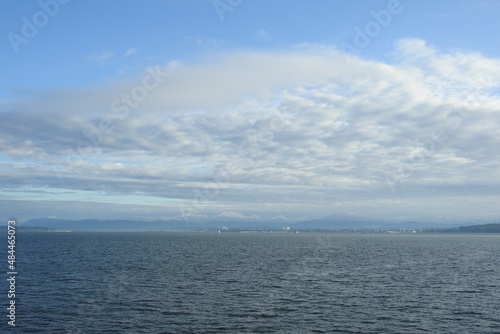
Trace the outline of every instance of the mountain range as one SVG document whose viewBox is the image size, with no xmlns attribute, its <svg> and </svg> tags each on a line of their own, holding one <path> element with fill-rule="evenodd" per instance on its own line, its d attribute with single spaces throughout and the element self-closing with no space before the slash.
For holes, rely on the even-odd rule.
<svg viewBox="0 0 500 334">
<path fill-rule="evenodd" d="M 45 228 L 53 230 L 88 231 L 168 231 L 224 229 L 235 230 L 246 230 L 250 229 L 257 230 L 277 230 L 287 227 L 294 230 L 313 230 L 380 229 L 389 229 L 394 230 L 407 229 L 455 228 L 464 225 L 464 223 L 426 223 L 414 221 L 396 222 L 387 222 L 370 219 L 350 214 L 337 214 L 317 219 L 294 222 L 278 219 L 272 219 L 268 220 L 251 218 L 217 217 L 211 220 L 199 221 L 192 221 L 180 219 L 146 221 L 119 219 L 108 220 L 96 219 L 74 219 L 40 218 L 31 219 L 18 226 Z M 473 222 L 465 225 L 474 225 Z"/>
</svg>

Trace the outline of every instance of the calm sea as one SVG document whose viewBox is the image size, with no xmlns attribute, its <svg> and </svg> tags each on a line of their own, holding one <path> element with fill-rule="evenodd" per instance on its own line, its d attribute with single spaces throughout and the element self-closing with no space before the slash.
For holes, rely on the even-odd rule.
<svg viewBox="0 0 500 334">
<path fill-rule="evenodd" d="M 388 333 L 500 333 L 500 235 L 418 235 L 235 233 L 17 233 L 16 329 L 7 326 L 6 293 L 0 295 L 3 310 L 1 332 L 40 333 Z M 7 268 L 3 234 L 1 254 Z"/>
</svg>

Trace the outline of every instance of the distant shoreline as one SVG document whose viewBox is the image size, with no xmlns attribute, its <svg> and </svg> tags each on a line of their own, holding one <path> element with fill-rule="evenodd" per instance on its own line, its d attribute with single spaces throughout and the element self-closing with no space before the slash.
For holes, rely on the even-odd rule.
<svg viewBox="0 0 500 334">
<path fill-rule="evenodd" d="M 483 235 L 500 234 L 500 232 L 476 231 L 478 232 L 462 231 L 453 229 L 445 230 L 441 229 L 420 231 L 402 231 L 374 230 L 330 230 L 326 229 L 304 230 L 295 230 L 292 232 L 279 230 L 255 229 L 248 230 L 244 229 L 238 230 L 236 229 L 219 232 L 213 229 L 205 230 L 122 230 L 118 229 L 114 230 L 81 229 L 77 230 L 64 230 L 45 228 L 25 227 L 17 230 L 22 233 L 192 233 L 215 234 L 279 234 L 283 235 L 300 234 L 352 234 L 389 235 L 393 236 L 398 235 Z"/>
</svg>

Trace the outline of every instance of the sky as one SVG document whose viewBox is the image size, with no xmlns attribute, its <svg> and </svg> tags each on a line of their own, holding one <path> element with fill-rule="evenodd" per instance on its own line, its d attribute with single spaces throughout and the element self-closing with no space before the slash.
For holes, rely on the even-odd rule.
<svg viewBox="0 0 500 334">
<path fill-rule="evenodd" d="M 36 217 L 123 219 L 202 219 L 225 218 L 302 220 L 337 214 L 351 214 L 384 220 L 456 221 L 461 220 L 494 221 L 500 220 L 500 45 L 498 41 L 500 1 L 328 0 L 170 0 L 131 1 L 59 0 L 21 1 L 5 0 L 0 7 L 0 219 L 16 218 L 21 221 Z"/>
</svg>

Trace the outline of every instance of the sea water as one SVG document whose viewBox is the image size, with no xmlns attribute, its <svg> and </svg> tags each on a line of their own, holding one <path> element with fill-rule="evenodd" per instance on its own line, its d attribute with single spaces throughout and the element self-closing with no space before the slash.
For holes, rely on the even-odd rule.
<svg viewBox="0 0 500 334">
<path fill-rule="evenodd" d="M 17 234 L 16 328 L 7 328 L 7 297 L 0 298 L 4 312 L 2 328 L 22 333 L 500 333 L 500 235 L 341 234 L 245 233 L 203 233 L 199 232 L 163 233 L 26 233 Z M 6 247 L 2 246 L 1 257 L 7 259 Z"/>
</svg>

